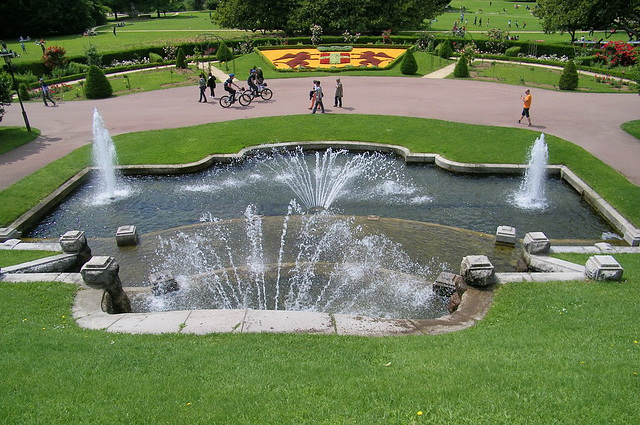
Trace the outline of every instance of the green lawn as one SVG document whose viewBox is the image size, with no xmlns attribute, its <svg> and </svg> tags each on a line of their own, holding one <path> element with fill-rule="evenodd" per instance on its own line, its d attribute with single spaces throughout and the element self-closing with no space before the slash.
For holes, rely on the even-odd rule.
<svg viewBox="0 0 640 425">
<path fill-rule="evenodd" d="M 509 424 L 635 424 L 640 406 L 637 395 L 640 388 L 640 319 L 637 296 L 640 286 L 640 259 L 639 255 L 615 255 L 624 268 L 624 283 L 566 282 L 508 284 L 499 288 L 487 317 L 470 329 L 446 335 L 372 338 L 289 334 L 133 335 L 84 330 L 76 325 L 70 313 L 75 287 L 58 283 L 0 284 L 0 372 L 3 376 L 0 416 L 1 423 L 151 423 L 174 424 L 197 423 L 226 424 Z"/>
<path fill-rule="evenodd" d="M 146 46 L 171 45 L 183 42 L 193 42 L 207 37 L 238 38 L 242 38 L 247 34 L 243 31 L 231 30 L 224 30 L 209 21 L 208 12 L 190 12 L 176 16 L 169 15 L 165 18 L 135 21 L 126 21 L 126 27 L 117 28 L 117 36 L 112 35 L 113 24 L 98 28 L 98 36 L 69 35 L 46 38 L 46 46 L 57 46 L 64 47 L 67 51 L 67 56 L 84 55 L 84 51 L 90 43 L 95 45 L 100 53 L 112 52 Z M 27 53 L 15 59 L 15 62 L 40 60 L 42 53 L 40 46 L 35 45 L 35 38 L 30 42 L 26 43 Z M 19 53 L 23 52 L 17 40 L 6 40 L 8 47 Z"/>
<path fill-rule="evenodd" d="M 481 32 L 485 32 L 490 28 L 497 28 L 508 31 L 513 35 L 518 35 L 521 41 L 530 41 L 543 40 L 548 43 L 568 43 L 572 40 L 568 33 L 560 33 L 544 34 L 541 24 L 536 17 L 532 15 L 530 10 L 526 10 L 526 4 L 532 9 L 536 4 L 532 2 L 517 2 L 506 0 L 492 1 L 491 7 L 488 0 L 451 0 L 449 11 L 437 17 L 431 26 L 431 30 L 438 31 L 451 31 L 454 21 L 460 20 L 460 7 L 465 7 L 467 11 L 464 12 L 465 20 L 468 20 L 467 31 L 472 32 L 466 37 L 475 38 L 482 38 Z M 577 39 L 583 34 L 587 40 L 627 40 L 626 34 L 621 33 L 612 35 L 604 31 L 596 31 L 593 36 L 588 36 L 588 31 L 577 33 Z M 476 17 L 482 20 L 482 26 L 473 24 Z M 512 26 L 508 27 L 508 20 L 512 20 Z M 526 28 L 523 28 L 523 22 L 526 22 Z M 520 27 L 515 25 L 516 19 Z M 516 4 L 520 6 L 516 9 Z M 489 25 L 486 24 L 489 19 Z"/>
<path fill-rule="evenodd" d="M 40 135 L 40 130 L 31 127 L 31 132 L 27 132 L 26 127 L 12 127 L 0 126 L 0 155 L 34 140 Z M 14 107 L 19 107 L 19 105 L 14 105 Z"/>
<path fill-rule="evenodd" d="M 45 251 L 38 251 L 16 250 L 0 250 L 0 267 L 6 267 L 31 261 L 38 259 L 47 257 L 59 254 L 59 252 Z"/>
<path fill-rule="evenodd" d="M 523 85 L 548 89 L 558 89 L 559 80 L 562 73 L 562 69 L 552 69 L 524 64 L 520 65 L 515 63 L 509 64 L 479 59 L 474 62 L 474 66 L 470 68 L 471 78 L 484 81 L 489 81 L 515 85 Z M 609 84 L 597 82 L 595 77 L 590 75 L 579 74 L 579 85 L 577 91 L 586 92 L 609 93 L 618 93 L 622 92 L 633 93 L 637 91 L 635 84 L 623 84 L 618 89 Z M 453 78 L 452 74 L 449 78 Z"/>
<path fill-rule="evenodd" d="M 640 120 L 634 120 L 636 121 L 631 121 L 623 124 L 621 127 L 622 129 L 633 136 L 639 140 L 640 140 Z"/>
</svg>

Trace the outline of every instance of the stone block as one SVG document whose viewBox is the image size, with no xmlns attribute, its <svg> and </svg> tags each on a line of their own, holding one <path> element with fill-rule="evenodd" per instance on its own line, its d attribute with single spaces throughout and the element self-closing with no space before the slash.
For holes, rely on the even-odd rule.
<svg viewBox="0 0 640 425">
<path fill-rule="evenodd" d="M 87 285 L 95 289 L 105 289 L 109 287 L 119 285 L 119 279 L 118 274 L 119 270 L 119 266 L 113 257 L 105 256 L 95 256 L 82 266 L 81 273 L 83 279 Z"/>
<path fill-rule="evenodd" d="M 589 279 L 602 281 L 607 280 L 619 281 L 622 279 L 623 269 L 615 259 L 615 258 L 609 255 L 597 255 L 589 258 L 586 264 L 586 274 Z"/>
<path fill-rule="evenodd" d="M 433 289 L 435 293 L 441 296 L 451 296 L 455 292 L 457 288 L 462 282 L 462 276 L 453 273 L 445 272 L 441 272 L 434 282 Z"/>
<path fill-rule="evenodd" d="M 68 253 L 76 253 L 81 252 L 87 245 L 85 231 L 69 231 L 64 234 L 59 240 L 59 242 L 63 252 Z"/>
<path fill-rule="evenodd" d="M 624 240 L 631 246 L 640 246 L 640 229 L 632 228 L 626 230 L 623 236 Z"/>
<path fill-rule="evenodd" d="M 19 238 L 21 235 L 19 231 L 15 229 L 2 227 L 1 229 L 0 227 L 0 242 L 4 242 L 11 239 Z"/>
<path fill-rule="evenodd" d="M 509 226 L 503 226 L 505 225 L 497 227 L 495 243 L 498 244 L 515 246 L 516 242 L 516 228 Z"/>
<path fill-rule="evenodd" d="M 495 277 L 494 267 L 487 256 L 483 255 L 473 255 L 464 257 L 461 263 L 461 269 L 460 274 L 463 278 L 465 283 L 471 286 L 482 287 L 488 286 L 494 283 Z"/>
<path fill-rule="evenodd" d="M 525 235 L 524 240 L 524 250 L 530 254 L 536 255 L 545 254 L 549 252 L 550 248 L 550 242 L 546 235 L 542 232 L 530 232 Z"/>
<path fill-rule="evenodd" d="M 127 226 L 122 226 L 117 229 L 116 236 L 116 241 L 118 246 L 126 246 L 137 245 L 138 241 L 138 237 L 137 230 L 136 226 L 132 225 L 125 225 Z"/>
</svg>

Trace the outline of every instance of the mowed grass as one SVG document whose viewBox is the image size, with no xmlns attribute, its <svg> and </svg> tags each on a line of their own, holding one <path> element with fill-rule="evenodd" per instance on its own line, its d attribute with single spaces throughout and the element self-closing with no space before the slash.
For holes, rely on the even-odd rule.
<svg viewBox="0 0 640 425">
<path fill-rule="evenodd" d="M 495 62 L 479 59 L 474 62 L 474 66 L 470 67 L 470 78 L 483 81 L 488 81 L 514 85 L 524 85 L 541 88 L 558 90 L 559 81 L 562 73 L 562 69 L 552 69 L 536 66 L 524 64 L 521 65 Z M 605 83 L 597 82 L 595 77 L 591 75 L 579 74 L 579 83 L 576 91 L 584 92 L 607 93 L 631 93 L 637 91 L 635 83 L 626 83 L 617 88 Z M 454 78 L 452 75 L 448 78 Z"/>
<path fill-rule="evenodd" d="M 525 163 L 528 149 L 540 133 L 532 130 L 462 124 L 437 120 L 405 117 L 356 115 L 313 116 L 305 115 L 258 118 L 208 124 L 184 128 L 131 133 L 114 137 L 120 164 L 126 165 L 147 164 L 176 164 L 193 162 L 215 153 L 234 153 L 246 147 L 267 143 L 323 140 L 375 142 L 402 145 L 414 152 L 438 153 L 451 160 L 474 163 Z M 554 136 L 548 136 L 546 140 L 549 147 L 550 163 L 567 165 L 632 222 L 640 224 L 640 187 L 634 185 L 619 173 L 578 146 Z M 43 168 L 0 192 L 0 198 L 7 200 L 0 212 L 0 225 L 8 225 L 84 167 L 90 164 L 90 146 L 85 146 Z"/>
<path fill-rule="evenodd" d="M 633 136 L 639 140 L 640 140 L 640 120 L 635 120 L 623 124 L 621 127 L 622 129 Z"/>
<path fill-rule="evenodd" d="M 637 396 L 640 385 L 640 319 L 637 294 L 640 289 L 640 255 L 615 255 L 624 268 L 625 283 L 587 282 L 514 283 L 498 288 L 489 314 L 471 329 L 445 335 L 372 338 L 291 334 L 131 335 L 79 329 L 70 313 L 76 287 L 58 283 L 0 284 L 0 372 L 3 376 L 1 423 L 107 423 L 324 424 L 582 424 L 586 423 L 635 424 L 640 403 Z"/>
<path fill-rule="evenodd" d="M 40 130 L 32 127 L 30 132 L 26 130 L 26 127 L 4 127 L 0 127 L 0 155 L 35 140 L 40 134 Z M 20 105 L 13 105 L 18 107 Z"/>
<path fill-rule="evenodd" d="M 167 14 L 167 17 L 155 18 L 144 20 L 125 20 L 126 26 L 116 28 L 116 36 L 113 35 L 113 22 L 97 28 L 97 36 L 85 36 L 78 34 L 44 38 L 46 47 L 57 46 L 65 48 L 68 56 L 83 56 L 86 48 L 91 44 L 95 45 L 100 53 L 104 53 L 150 46 L 174 45 L 180 43 L 220 39 L 242 39 L 247 33 L 243 31 L 222 29 L 217 25 L 210 22 L 208 12 L 197 12 L 193 11 L 180 14 Z M 20 43 L 16 40 L 6 40 L 8 48 L 20 53 L 21 57 L 14 59 L 16 64 L 25 61 L 41 61 L 42 53 L 41 47 L 35 44 L 35 38 L 26 43 L 27 53 L 23 55 Z"/>
<path fill-rule="evenodd" d="M 0 267 L 6 267 L 23 263 L 59 254 L 59 252 L 45 251 L 38 251 L 16 250 L 0 250 Z"/>
</svg>

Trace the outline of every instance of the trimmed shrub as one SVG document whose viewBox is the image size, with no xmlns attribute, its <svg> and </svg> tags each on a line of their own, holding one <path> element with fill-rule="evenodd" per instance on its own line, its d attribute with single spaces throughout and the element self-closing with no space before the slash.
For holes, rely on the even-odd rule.
<svg viewBox="0 0 640 425">
<path fill-rule="evenodd" d="M 459 78 L 465 78 L 469 77 L 468 61 L 465 55 L 462 55 L 456 64 L 453 73 L 454 77 Z"/>
<path fill-rule="evenodd" d="M 234 59 L 233 52 L 232 52 L 224 41 L 221 41 L 217 51 L 216 57 L 218 61 L 223 62 L 227 62 Z"/>
<path fill-rule="evenodd" d="M 437 53 L 441 58 L 448 59 L 450 58 L 453 52 L 450 44 L 449 41 L 445 40 L 438 45 L 437 49 Z"/>
<path fill-rule="evenodd" d="M 400 70 L 403 75 L 414 75 L 418 70 L 418 65 L 414 55 L 412 49 L 408 49 L 405 53 L 402 61 Z"/>
<path fill-rule="evenodd" d="M 521 47 L 519 46 L 512 46 L 514 47 L 507 48 L 505 52 L 505 56 L 510 57 L 517 57 L 521 50 Z"/>
<path fill-rule="evenodd" d="M 151 52 L 149 54 L 149 59 L 151 63 L 162 63 L 163 61 L 163 59 L 161 55 Z"/>
<path fill-rule="evenodd" d="M 185 69 L 188 67 L 187 66 L 185 58 L 185 54 L 182 48 L 179 48 L 176 55 L 176 68 L 181 69 Z"/>
<path fill-rule="evenodd" d="M 578 86 L 579 79 L 577 70 L 575 64 L 573 60 L 569 60 L 562 73 L 559 83 L 559 88 L 562 90 L 575 90 Z"/>
<path fill-rule="evenodd" d="M 86 81 L 84 86 L 85 94 L 88 99 L 98 99 L 107 98 L 111 96 L 113 92 L 112 86 L 101 69 L 94 65 L 91 65 L 87 73 Z"/>
<path fill-rule="evenodd" d="M 91 43 L 85 48 L 84 53 L 85 53 L 86 63 L 89 67 L 91 65 L 95 65 L 101 67 L 103 63 L 103 57 L 98 51 L 97 47 L 94 44 Z"/>
<path fill-rule="evenodd" d="M 20 97 L 23 101 L 30 100 L 30 96 L 29 91 L 27 84 L 23 83 L 20 83 L 19 86 L 19 91 Z"/>
</svg>

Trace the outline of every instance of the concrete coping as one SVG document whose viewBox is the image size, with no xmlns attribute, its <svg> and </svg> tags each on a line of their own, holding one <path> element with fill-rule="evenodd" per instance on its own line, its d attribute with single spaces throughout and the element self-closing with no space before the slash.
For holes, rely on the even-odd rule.
<svg viewBox="0 0 640 425">
<path fill-rule="evenodd" d="M 299 147 L 309 150 L 325 149 L 329 147 L 354 151 L 375 151 L 395 154 L 403 158 L 406 163 L 430 163 L 452 172 L 482 174 L 522 174 L 528 168 L 528 164 L 512 164 L 462 163 L 449 160 L 438 154 L 414 153 L 402 146 L 378 143 L 347 141 L 314 141 L 312 142 L 295 142 L 266 144 L 245 148 L 234 154 L 218 154 L 210 155 L 198 161 L 186 164 L 118 166 L 118 168 L 124 175 L 168 175 L 194 173 L 205 169 L 216 163 L 230 163 L 243 157 L 258 152 L 266 152 L 276 149 L 292 149 Z M 573 187 L 624 236 L 625 241 L 631 246 L 640 246 L 640 230 L 635 227 L 565 165 L 548 165 L 547 172 L 551 175 L 559 176 Z M 33 226 L 51 209 L 59 203 L 81 184 L 86 181 L 93 168 L 87 167 L 66 182 L 36 206 L 21 216 L 3 231 L 8 234 L 15 231 L 27 229 Z"/>
</svg>

